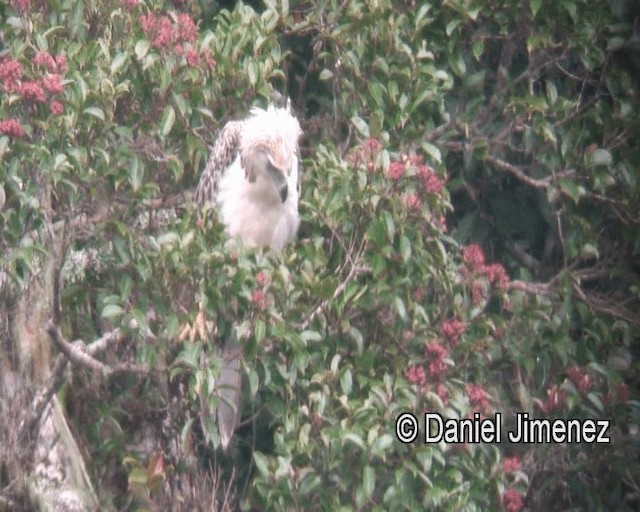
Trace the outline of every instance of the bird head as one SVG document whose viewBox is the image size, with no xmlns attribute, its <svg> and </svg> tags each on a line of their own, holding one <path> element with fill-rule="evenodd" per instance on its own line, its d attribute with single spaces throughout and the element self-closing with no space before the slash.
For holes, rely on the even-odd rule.
<svg viewBox="0 0 640 512">
<path fill-rule="evenodd" d="M 272 182 L 282 203 L 286 202 L 289 192 L 288 178 L 297 162 L 297 154 L 298 140 L 301 134 L 300 126 L 296 118 L 292 116 L 289 105 L 285 108 L 280 108 L 270 105 L 267 110 L 255 108 L 251 111 L 251 115 L 245 122 L 241 144 L 241 159 L 247 178 L 251 182 L 255 182 L 258 177 L 265 177 Z"/>
</svg>

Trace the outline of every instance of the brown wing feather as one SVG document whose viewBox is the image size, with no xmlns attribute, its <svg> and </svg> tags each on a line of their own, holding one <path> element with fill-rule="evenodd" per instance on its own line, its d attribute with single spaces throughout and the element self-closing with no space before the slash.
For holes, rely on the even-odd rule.
<svg viewBox="0 0 640 512">
<path fill-rule="evenodd" d="M 243 122 L 241 121 L 230 121 L 223 128 L 211 149 L 207 163 L 201 177 L 197 188 L 195 197 L 196 205 L 200 211 L 204 210 L 207 204 L 214 205 L 220 178 L 225 169 L 232 163 L 237 154 Z"/>
</svg>

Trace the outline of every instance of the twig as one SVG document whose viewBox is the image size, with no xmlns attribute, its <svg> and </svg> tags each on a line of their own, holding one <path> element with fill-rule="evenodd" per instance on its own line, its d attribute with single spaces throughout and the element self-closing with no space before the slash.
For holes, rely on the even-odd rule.
<svg viewBox="0 0 640 512">
<path fill-rule="evenodd" d="M 305 330 L 313 319 L 327 307 L 329 303 L 335 301 L 344 291 L 349 282 L 359 275 L 371 271 L 367 268 L 358 266 L 354 262 L 347 276 L 336 288 L 330 300 L 325 300 L 320 303 L 316 309 L 312 311 L 300 325 L 300 329 Z M 359 259 L 366 249 L 366 243 L 362 242 L 361 249 L 356 257 L 356 261 Z"/>
<path fill-rule="evenodd" d="M 541 295 L 548 296 L 555 292 L 550 284 L 551 283 L 530 283 L 518 280 L 510 281 L 508 288 L 511 290 L 516 290 L 537 295 Z"/>
</svg>

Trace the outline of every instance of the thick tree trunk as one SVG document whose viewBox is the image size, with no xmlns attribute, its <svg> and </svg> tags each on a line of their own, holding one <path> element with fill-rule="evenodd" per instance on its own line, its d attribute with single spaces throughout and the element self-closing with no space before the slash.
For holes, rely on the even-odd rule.
<svg viewBox="0 0 640 512">
<path fill-rule="evenodd" d="M 87 473 L 82 455 L 67 424 L 63 410 L 55 396 L 41 405 L 47 405 L 40 417 L 33 417 L 33 403 L 39 389 L 46 387 L 51 376 L 52 358 L 51 341 L 46 330 L 47 322 L 56 315 L 58 301 L 59 275 L 64 252 L 63 229 L 48 222 L 44 229 L 41 242 L 47 252 L 33 261 L 32 274 L 21 287 L 12 282 L 6 272 L 0 271 L 0 435 L 3 441 L 0 445 L 0 510 L 24 509 L 81 511 L 97 509 L 98 502 Z"/>
</svg>

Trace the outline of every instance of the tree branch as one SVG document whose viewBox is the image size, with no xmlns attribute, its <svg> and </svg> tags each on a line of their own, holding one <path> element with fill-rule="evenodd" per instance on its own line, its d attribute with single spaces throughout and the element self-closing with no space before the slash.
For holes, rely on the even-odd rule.
<svg viewBox="0 0 640 512">
<path fill-rule="evenodd" d="M 48 380 L 40 390 L 35 395 L 30 405 L 26 416 L 22 421 L 19 427 L 19 434 L 18 439 L 23 442 L 30 439 L 47 405 L 53 396 L 60 388 L 64 382 L 65 378 L 65 372 L 69 360 L 64 353 L 59 354 L 55 361 L 50 375 Z M 89 345 L 84 348 L 87 355 L 94 355 L 104 351 L 111 345 L 120 341 L 123 336 L 120 329 L 116 329 L 106 334 Z M 47 327 L 48 333 L 52 322 Z M 53 326 L 53 328 L 57 333 L 57 327 Z"/>
</svg>

